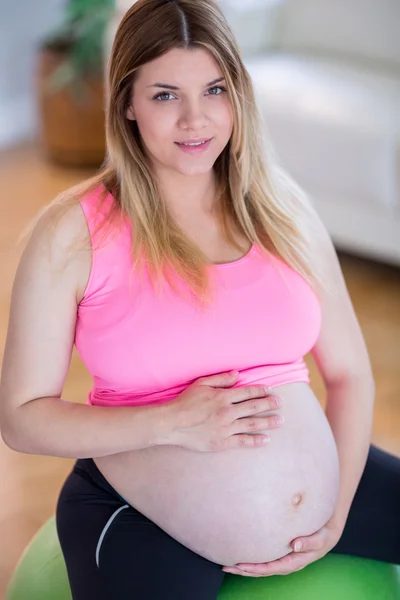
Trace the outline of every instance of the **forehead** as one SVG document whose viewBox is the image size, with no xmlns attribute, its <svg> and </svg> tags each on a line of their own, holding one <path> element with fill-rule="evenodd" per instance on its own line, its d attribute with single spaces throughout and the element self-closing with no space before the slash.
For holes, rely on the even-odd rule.
<svg viewBox="0 0 400 600">
<path fill-rule="evenodd" d="M 205 49 L 201 48 L 197 49 L 173 49 L 156 59 L 141 66 L 137 75 L 136 82 L 140 85 L 146 86 L 158 82 L 170 83 L 179 87 L 188 87 L 192 85 L 203 85 L 212 80 L 223 75 L 222 71 L 211 53 Z"/>
</svg>

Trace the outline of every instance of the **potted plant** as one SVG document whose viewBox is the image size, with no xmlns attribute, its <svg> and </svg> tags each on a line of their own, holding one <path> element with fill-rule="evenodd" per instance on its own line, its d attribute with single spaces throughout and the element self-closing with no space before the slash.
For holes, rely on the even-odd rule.
<svg viewBox="0 0 400 600">
<path fill-rule="evenodd" d="M 47 156 L 54 161 L 71 166 L 98 166 L 103 162 L 105 154 L 104 101 L 104 67 L 105 63 L 104 42 L 108 23 L 114 12 L 115 0 L 66 0 L 63 24 L 40 44 L 38 65 L 37 90 L 41 144 Z"/>
</svg>

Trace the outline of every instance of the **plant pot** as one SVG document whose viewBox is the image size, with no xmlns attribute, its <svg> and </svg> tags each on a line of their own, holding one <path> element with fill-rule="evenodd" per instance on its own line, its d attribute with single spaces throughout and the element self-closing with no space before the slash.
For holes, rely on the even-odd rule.
<svg viewBox="0 0 400 600">
<path fill-rule="evenodd" d="M 39 51 L 38 60 L 37 83 L 37 95 L 40 126 L 39 134 L 40 142 L 44 152 L 49 159 L 62 165 L 85 167 L 99 167 L 104 160 L 106 151 L 105 135 L 104 90 L 104 82 L 102 76 L 88 77 L 83 81 L 85 92 L 84 100 L 77 98 L 70 86 L 65 86 L 57 91 L 49 91 L 49 79 L 65 58 L 67 50 L 46 47 L 42 47 Z"/>
</svg>

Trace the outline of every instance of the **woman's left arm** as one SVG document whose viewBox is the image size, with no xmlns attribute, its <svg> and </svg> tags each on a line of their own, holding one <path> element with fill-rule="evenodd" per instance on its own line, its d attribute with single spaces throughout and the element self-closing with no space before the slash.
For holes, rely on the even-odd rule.
<svg viewBox="0 0 400 600">
<path fill-rule="evenodd" d="M 331 284 L 331 293 L 321 292 L 322 325 L 319 337 L 311 353 L 322 376 L 327 391 L 326 406 L 326 414 L 334 435 L 339 455 L 341 481 L 339 498 L 333 519 L 339 529 L 343 529 L 366 462 L 372 434 L 375 388 L 371 365 L 365 341 L 350 298 L 333 243 L 323 224 L 318 221 L 320 257 Z"/>
<path fill-rule="evenodd" d="M 340 467 L 340 486 L 339 499 L 332 517 L 326 526 L 311 536 L 298 538 L 292 541 L 293 552 L 278 560 L 263 564 L 253 565 L 242 563 L 223 571 L 250 576 L 265 576 L 277 574 L 286 574 L 303 568 L 308 564 L 322 557 L 334 547 L 341 537 L 351 505 L 365 466 L 371 441 L 375 390 L 374 380 L 366 344 L 351 301 L 336 252 L 330 236 L 320 219 L 316 217 L 317 232 L 315 257 L 322 261 L 322 269 L 330 283 L 330 290 L 319 292 L 322 314 L 322 324 L 318 339 L 311 353 L 323 378 L 327 393 L 326 414 L 334 435 L 338 451 Z M 299 542 L 302 546 L 297 550 Z"/>
</svg>

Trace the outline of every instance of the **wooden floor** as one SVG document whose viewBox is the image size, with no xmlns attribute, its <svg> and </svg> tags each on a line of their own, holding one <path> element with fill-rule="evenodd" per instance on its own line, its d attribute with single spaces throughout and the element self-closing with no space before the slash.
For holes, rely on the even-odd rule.
<svg viewBox="0 0 400 600">
<path fill-rule="evenodd" d="M 383 448 L 400 456 L 400 269 L 340 254 L 341 263 L 351 296 L 367 342 L 375 374 L 377 393 L 373 441 Z M 34 533 L 54 511 L 58 491 L 73 461 L 68 459 L 24 455 L 13 452 L 0 439 L 0 599 L 4 598 L 6 586 L 12 571 L 23 549 Z M 60 191 L 88 176 L 90 172 L 64 169 L 48 164 L 33 146 L 28 145 L 0 153 L 0 360 L 2 356 L 8 316 L 9 300 L 13 277 L 21 249 L 15 246 L 16 238 L 26 223 L 42 205 L 46 204 Z M 84 401 L 91 381 L 79 358 L 74 355 L 62 397 L 74 401 Z M 323 403 L 323 388 L 321 379 L 309 355 L 306 361 L 310 369 L 313 389 Z"/>
</svg>

